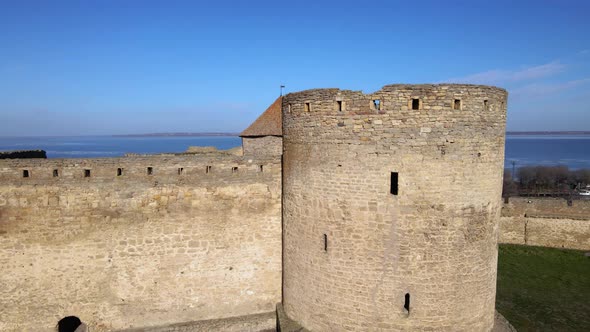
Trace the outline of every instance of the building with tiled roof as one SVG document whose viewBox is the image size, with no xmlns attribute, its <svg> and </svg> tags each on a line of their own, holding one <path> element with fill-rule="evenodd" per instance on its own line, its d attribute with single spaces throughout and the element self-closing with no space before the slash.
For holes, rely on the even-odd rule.
<svg viewBox="0 0 590 332">
<path fill-rule="evenodd" d="M 242 138 L 242 144 L 244 155 L 280 155 L 282 152 L 282 99 L 282 95 L 274 101 L 253 123 L 240 134 Z"/>
</svg>

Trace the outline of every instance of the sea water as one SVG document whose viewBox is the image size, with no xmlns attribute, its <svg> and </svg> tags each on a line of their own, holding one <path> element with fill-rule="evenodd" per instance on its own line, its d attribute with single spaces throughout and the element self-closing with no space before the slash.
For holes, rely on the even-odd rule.
<svg viewBox="0 0 590 332">
<path fill-rule="evenodd" d="M 123 156 L 127 153 L 150 154 L 178 152 L 185 152 L 189 146 L 213 146 L 219 149 L 227 149 L 241 145 L 241 139 L 236 136 L 127 136 L 123 137 L 111 136 L 81 136 L 79 137 L 0 137 L 0 151 L 7 150 L 33 150 L 40 149 L 46 151 L 48 158 L 86 158 Z"/>
<path fill-rule="evenodd" d="M 46 151 L 49 158 L 86 158 L 122 156 L 127 153 L 149 154 L 177 152 L 183 152 L 190 146 L 214 146 L 220 149 L 226 149 L 242 145 L 238 136 L 163 136 L 119 137 L 111 136 L 83 136 L 81 137 L 0 137 L 0 150 L 24 150 L 41 149 Z M 508 135 L 506 139 L 505 168 L 512 168 L 513 161 L 516 168 L 524 166 L 537 165 L 565 165 L 572 169 L 590 168 L 590 135 Z"/>
</svg>

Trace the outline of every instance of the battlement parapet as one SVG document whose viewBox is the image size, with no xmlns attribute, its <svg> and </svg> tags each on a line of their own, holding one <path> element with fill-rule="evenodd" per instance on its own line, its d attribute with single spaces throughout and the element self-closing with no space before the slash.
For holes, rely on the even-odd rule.
<svg viewBox="0 0 590 332">
<path fill-rule="evenodd" d="M 478 160 L 489 157 L 496 159 L 502 151 L 496 147 L 503 144 L 505 128 L 507 92 L 503 89 L 489 86 L 456 84 L 432 84 L 412 85 L 396 84 L 385 86 L 374 93 L 366 94 L 359 91 L 332 89 L 317 89 L 288 94 L 283 99 L 283 127 L 284 137 L 290 144 L 330 144 L 363 145 L 377 153 L 393 154 L 401 151 L 441 157 L 445 155 Z"/>
<path fill-rule="evenodd" d="M 415 85 L 401 84 L 392 84 L 372 93 L 365 94 L 361 91 L 343 90 L 334 88 L 306 90 L 286 95 L 283 100 L 283 107 L 287 114 L 330 114 L 334 115 L 369 114 L 386 114 L 398 111 L 456 111 L 489 112 L 499 114 L 505 113 L 506 109 L 505 99 L 507 95 L 506 90 L 491 86 L 460 84 L 419 84 Z"/>
<path fill-rule="evenodd" d="M 36 184 L 53 184 L 79 182 L 93 183 L 98 182 L 112 182 L 156 181 L 160 183 L 195 183 L 202 182 L 219 183 L 241 181 L 245 178 L 271 176 L 280 175 L 280 159 L 264 158 L 250 159 L 239 156 L 223 155 L 156 155 L 130 157 L 85 159 L 46 159 L 42 160 L 28 159 L 13 159 L 0 161 L 0 181 L 5 184 L 25 185 Z"/>
</svg>

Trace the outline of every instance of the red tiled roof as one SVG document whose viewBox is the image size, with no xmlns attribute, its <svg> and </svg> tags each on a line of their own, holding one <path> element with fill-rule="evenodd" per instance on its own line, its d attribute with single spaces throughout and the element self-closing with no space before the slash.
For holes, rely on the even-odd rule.
<svg viewBox="0 0 590 332">
<path fill-rule="evenodd" d="M 282 136 L 282 96 L 274 101 L 267 109 L 264 113 L 263 113 L 246 129 L 239 135 L 242 137 L 277 136 Z"/>
</svg>

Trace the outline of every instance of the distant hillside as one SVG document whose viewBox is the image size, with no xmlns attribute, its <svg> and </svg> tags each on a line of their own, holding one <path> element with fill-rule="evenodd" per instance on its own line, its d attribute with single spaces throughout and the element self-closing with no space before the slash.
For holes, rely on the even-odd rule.
<svg viewBox="0 0 590 332">
<path fill-rule="evenodd" d="M 155 133 L 137 134 L 115 135 L 111 135 L 114 137 L 187 137 L 191 136 L 194 137 L 217 136 L 238 136 L 238 133 L 220 132 L 198 132 L 196 133 Z"/>
</svg>

